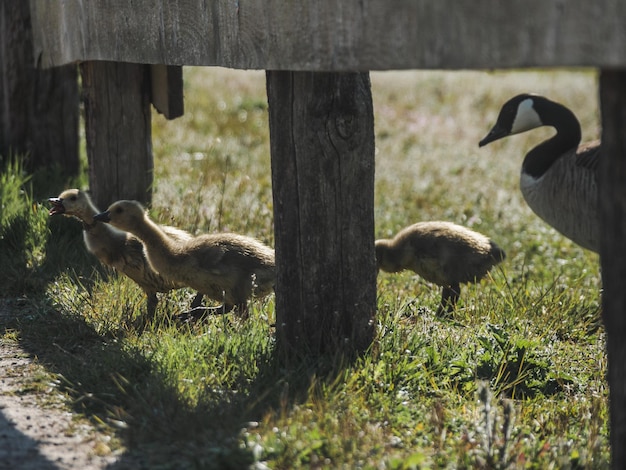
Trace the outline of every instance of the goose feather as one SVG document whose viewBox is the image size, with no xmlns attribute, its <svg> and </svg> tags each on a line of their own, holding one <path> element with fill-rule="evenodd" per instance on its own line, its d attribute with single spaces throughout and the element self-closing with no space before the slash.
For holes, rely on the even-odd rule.
<svg viewBox="0 0 626 470">
<path fill-rule="evenodd" d="M 411 270 L 426 280 L 442 287 L 442 298 L 438 313 L 449 312 L 453 309 L 460 294 L 460 284 L 476 282 L 485 277 L 492 267 L 505 259 L 506 255 L 502 249 L 485 235 L 453 223 L 442 221 L 428 221 L 414 224 L 403 229 L 391 239 L 380 239 L 375 242 L 377 265 L 379 269 L 388 272 L 399 272 L 405 270 Z"/>
<path fill-rule="evenodd" d="M 556 130 L 556 134 L 530 150 L 526 155 L 522 165 L 520 177 L 520 189 L 529 207 L 542 219 L 562 234 L 584 248 L 598 253 L 600 243 L 598 201 L 598 164 L 601 153 L 601 145 L 598 140 L 580 145 L 581 137 L 580 125 L 576 117 L 567 107 L 538 95 L 522 94 L 512 98 L 503 105 L 498 116 L 496 123 L 486 137 L 480 141 L 479 146 L 484 146 L 496 140 L 542 126 L 553 126 Z"/>
<path fill-rule="evenodd" d="M 153 269 L 168 279 L 184 284 L 215 300 L 223 301 L 226 311 L 234 308 L 243 316 L 247 316 L 247 301 L 252 296 L 262 297 L 270 293 L 273 289 L 275 282 L 275 267 L 274 250 L 254 238 L 232 233 L 204 234 L 185 240 L 175 240 L 165 235 L 158 225 L 150 219 L 141 205 L 135 201 L 117 201 L 104 212 L 96 216 L 96 220 L 106 221 L 123 230 L 129 231 L 142 240 L 148 260 Z"/>
<path fill-rule="evenodd" d="M 49 212 L 50 216 L 61 215 L 73 217 L 81 221 L 83 225 L 83 239 L 88 251 L 104 264 L 110 266 L 132 279 L 145 293 L 147 297 L 147 311 L 149 316 L 153 316 L 158 302 L 157 293 L 163 293 L 178 288 L 185 287 L 185 285 L 165 278 L 151 268 L 144 254 L 144 247 L 140 240 L 132 234 L 118 229 L 108 224 L 98 222 L 94 217 L 100 212 L 93 203 L 87 193 L 78 189 L 69 189 L 62 192 L 57 198 L 48 198 L 52 206 Z M 163 226 L 163 231 L 169 236 L 177 240 L 191 239 L 191 235 L 184 231 L 171 227 Z M 196 296 L 192 304 L 193 308 L 201 304 L 201 296 Z"/>
</svg>

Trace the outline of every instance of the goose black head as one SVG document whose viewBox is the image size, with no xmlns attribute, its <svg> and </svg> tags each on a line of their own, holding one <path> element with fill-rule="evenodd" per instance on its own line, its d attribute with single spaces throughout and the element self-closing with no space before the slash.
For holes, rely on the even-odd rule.
<svg viewBox="0 0 626 470">
<path fill-rule="evenodd" d="M 496 123 L 487 135 L 479 143 L 479 148 L 492 142 L 508 136 L 524 132 L 544 125 L 540 115 L 536 108 L 536 102 L 545 98 L 531 94 L 521 94 L 512 98 L 503 105 L 498 116 Z"/>
</svg>

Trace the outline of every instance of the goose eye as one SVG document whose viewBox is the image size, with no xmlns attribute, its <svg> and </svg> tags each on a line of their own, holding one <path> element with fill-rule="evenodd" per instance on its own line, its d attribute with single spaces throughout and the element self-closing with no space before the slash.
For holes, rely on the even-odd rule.
<svg viewBox="0 0 626 470">
<path fill-rule="evenodd" d="M 123 212 L 123 208 L 119 207 L 115 209 L 115 211 L 117 214 L 121 214 Z"/>
</svg>

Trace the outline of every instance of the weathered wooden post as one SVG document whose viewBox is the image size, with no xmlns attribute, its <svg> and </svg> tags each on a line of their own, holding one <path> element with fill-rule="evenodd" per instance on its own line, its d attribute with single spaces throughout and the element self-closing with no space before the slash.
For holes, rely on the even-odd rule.
<svg viewBox="0 0 626 470">
<path fill-rule="evenodd" d="M 151 137 L 150 83 L 149 66 L 137 64 L 89 61 L 81 64 L 81 71 L 84 94 L 86 136 L 90 187 L 94 201 L 98 207 L 106 207 L 116 199 L 133 199 L 146 203 L 151 202 L 151 192 L 153 161 Z"/>
<path fill-rule="evenodd" d="M 600 76 L 600 93 L 602 124 L 602 155 L 600 171 L 600 204 L 602 231 L 602 240 L 600 256 L 602 270 L 603 292 L 602 307 L 607 339 L 608 369 L 610 416 L 611 466 L 617 470 L 626 468 L 626 293 L 624 286 L 626 279 L 626 191 L 626 69 L 619 70 L 602 70 Z"/>
<path fill-rule="evenodd" d="M 44 70 L 38 67 L 33 52 L 33 41 L 28 1 L 5 1 L 0 3 L 0 155 L 8 156 L 12 154 L 26 155 L 27 168 L 31 171 L 40 167 L 58 164 L 67 175 L 77 175 L 79 167 L 78 139 L 79 101 L 76 65 L 67 65 Z"/>
<path fill-rule="evenodd" d="M 267 71 L 275 227 L 275 241 L 278 275 L 276 290 L 277 333 L 281 350 L 289 354 L 312 355 L 339 353 L 351 354 L 366 349 L 373 339 L 373 320 L 376 304 L 376 274 L 374 244 L 374 134 L 372 100 L 368 73 L 324 73 Z"/>
</svg>

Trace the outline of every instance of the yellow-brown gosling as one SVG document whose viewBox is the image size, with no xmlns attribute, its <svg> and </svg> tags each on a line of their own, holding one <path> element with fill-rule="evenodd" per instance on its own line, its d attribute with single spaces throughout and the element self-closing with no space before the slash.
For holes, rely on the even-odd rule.
<svg viewBox="0 0 626 470">
<path fill-rule="evenodd" d="M 144 244 L 148 260 L 154 270 L 178 283 L 184 284 L 217 301 L 222 301 L 224 311 L 234 310 L 244 318 L 248 316 L 248 299 L 252 296 L 262 297 L 272 292 L 275 282 L 275 265 L 274 250 L 254 238 L 231 233 L 203 234 L 187 240 L 176 240 L 167 236 L 159 226 L 149 218 L 141 204 L 135 201 L 122 200 L 114 203 L 104 212 L 96 216 L 94 219 L 112 223 L 115 227 L 135 234 Z"/>
<path fill-rule="evenodd" d="M 150 317 L 154 316 L 158 302 L 157 293 L 164 293 L 176 288 L 186 287 L 185 285 L 167 280 L 152 269 L 146 259 L 143 246 L 139 239 L 131 234 L 117 229 L 107 224 L 98 222 L 93 217 L 100 212 L 95 206 L 87 193 L 77 189 L 69 189 L 64 191 L 57 197 L 48 199 L 52 206 L 49 212 L 49 216 L 62 215 L 75 217 L 82 222 L 84 242 L 89 252 L 96 256 L 100 262 L 115 269 L 129 277 L 138 284 L 147 296 L 147 312 Z M 177 240 L 182 240 L 192 238 L 190 234 L 172 227 L 162 227 L 163 231 L 170 237 Z M 199 293 L 192 303 L 192 308 L 200 305 L 202 297 Z"/>
<path fill-rule="evenodd" d="M 523 160 L 520 177 L 520 189 L 529 207 L 542 219 L 566 237 L 583 247 L 597 253 L 600 247 L 600 236 L 598 198 L 598 163 L 601 151 L 601 143 L 596 141 L 581 145 L 581 129 L 577 118 L 567 107 L 541 96 L 529 94 L 523 94 L 513 97 L 502 106 L 496 123 L 486 137 L 479 142 L 480 147 L 502 138 L 527 131 L 542 126 L 550 126 L 556 129 L 556 134 L 529 151 Z"/>
<path fill-rule="evenodd" d="M 436 314 L 442 315 L 453 311 L 460 295 L 460 284 L 478 282 L 497 264 L 505 259 L 505 252 L 486 236 L 454 223 L 440 221 L 418 222 L 403 229 L 391 239 L 380 239 L 375 241 L 375 250 L 378 269 L 393 273 L 405 270 L 412 270 L 426 280 L 442 287 L 441 303 Z"/>
</svg>

